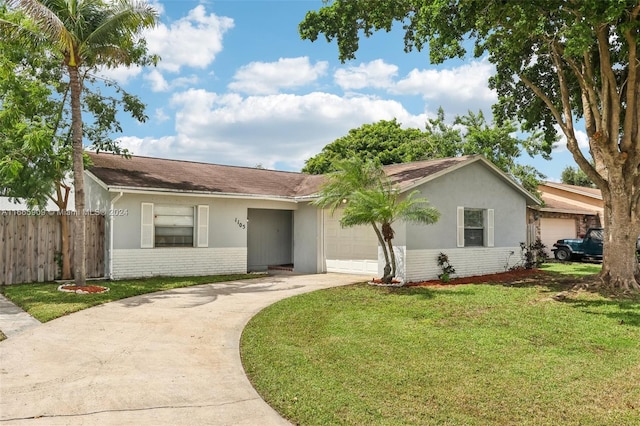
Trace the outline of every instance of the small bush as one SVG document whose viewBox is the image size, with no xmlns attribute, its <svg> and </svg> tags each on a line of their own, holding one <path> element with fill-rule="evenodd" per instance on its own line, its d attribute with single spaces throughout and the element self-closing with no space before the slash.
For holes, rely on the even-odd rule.
<svg viewBox="0 0 640 426">
<path fill-rule="evenodd" d="M 537 268 L 547 261 L 547 255 L 545 249 L 546 247 L 538 237 L 535 242 L 528 245 L 528 246 L 523 242 L 520 243 L 521 253 L 521 261 L 522 262 L 510 269 L 520 269 L 524 267 L 524 269 L 532 269 Z"/>
<path fill-rule="evenodd" d="M 451 275 L 455 274 L 455 269 L 450 263 L 447 255 L 441 252 L 438 256 L 437 263 L 443 272 L 437 276 L 442 282 L 446 283 L 450 281 Z"/>
</svg>

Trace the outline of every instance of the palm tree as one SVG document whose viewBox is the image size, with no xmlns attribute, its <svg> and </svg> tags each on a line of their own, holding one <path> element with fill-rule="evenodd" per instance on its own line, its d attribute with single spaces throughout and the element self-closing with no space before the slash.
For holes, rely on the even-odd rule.
<svg viewBox="0 0 640 426">
<path fill-rule="evenodd" d="M 385 175 L 379 162 L 370 161 L 364 162 L 358 158 L 354 158 L 340 162 L 336 165 L 337 171 L 330 174 L 315 203 L 322 207 L 329 207 L 332 215 L 340 205 L 345 205 L 340 224 L 344 227 L 370 224 L 373 228 L 383 252 L 385 259 L 385 264 L 382 283 L 391 283 L 397 272 L 397 264 L 392 242 L 394 235 L 392 224 L 397 220 L 414 223 L 431 224 L 436 222 L 439 217 L 439 213 L 434 207 L 429 207 L 426 198 L 414 198 L 420 191 L 415 191 L 405 196 L 401 195 Z"/>
<path fill-rule="evenodd" d="M 6 4 L 24 13 L 33 23 L 31 29 L 15 23 L 14 34 L 18 36 L 28 35 L 49 46 L 53 53 L 60 55 L 67 70 L 71 92 L 73 168 L 75 199 L 74 254 L 74 279 L 76 285 L 86 285 L 85 254 L 85 204 L 83 170 L 83 126 L 81 104 L 81 95 L 83 86 L 82 71 L 100 66 L 111 67 L 130 64 L 141 57 L 140 45 L 136 43 L 136 37 L 143 29 L 155 26 L 157 19 L 157 13 L 147 2 L 128 0 L 8 0 Z"/>
</svg>

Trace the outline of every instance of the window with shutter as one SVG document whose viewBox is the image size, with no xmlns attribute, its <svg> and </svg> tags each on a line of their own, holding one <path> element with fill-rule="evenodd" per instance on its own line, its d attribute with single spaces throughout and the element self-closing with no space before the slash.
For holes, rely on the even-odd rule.
<svg viewBox="0 0 640 426">
<path fill-rule="evenodd" d="M 197 208 L 197 247 L 208 247 L 208 234 L 209 212 L 209 205 L 199 205 Z"/>
<path fill-rule="evenodd" d="M 155 247 L 194 247 L 194 206 L 167 205 L 154 205 L 154 233 Z"/>
<path fill-rule="evenodd" d="M 464 247 L 464 241 L 465 243 L 464 236 L 464 207 L 458 206 L 457 209 L 457 246 L 460 247 Z"/>
<path fill-rule="evenodd" d="M 487 246 L 490 247 L 494 247 L 494 209 L 487 209 Z"/>
<path fill-rule="evenodd" d="M 494 247 L 494 209 L 480 209 L 457 207 L 457 247 L 476 247 L 480 246 Z"/>
<path fill-rule="evenodd" d="M 141 203 L 141 248 L 154 248 L 154 205 L 151 203 Z"/>
</svg>

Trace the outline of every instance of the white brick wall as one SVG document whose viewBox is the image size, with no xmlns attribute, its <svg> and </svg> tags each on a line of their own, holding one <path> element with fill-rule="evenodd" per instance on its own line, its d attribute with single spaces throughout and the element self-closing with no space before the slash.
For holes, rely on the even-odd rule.
<svg viewBox="0 0 640 426">
<path fill-rule="evenodd" d="M 407 259 L 405 264 L 408 265 L 405 276 L 407 282 L 436 279 L 441 272 L 441 268 L 437 265 L 437 259 L 440 252 L 446 253 L 450 263 L 456 271 L 453 277 L 462 277 L 503 272 L 521 262 L 520 247 L 504 247 L 490 248 L 484 247 L 472 248 L 468 247 L 442 250 L 407 250 Z"/>
<path fill-rule="evenodd" d="M 147 249 L 121 249 L 113 250 L 113 278 L 116 279 L 152 276 L 193 276 L 243 273 L 247 273 L 247 251 L 245 247 L 239 248 L 169 248 Z"/>
</svg>

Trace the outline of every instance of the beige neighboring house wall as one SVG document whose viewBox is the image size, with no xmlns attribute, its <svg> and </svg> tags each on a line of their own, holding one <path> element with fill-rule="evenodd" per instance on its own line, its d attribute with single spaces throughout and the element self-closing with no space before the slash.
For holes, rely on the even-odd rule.
<svg viewBox="0 0 640 426">
<path fill-rule="evenodd" d="M 528 206 L 529 240 L 540 238 L 547 248 L 548 254 L 552 255 L 551 250 L 555 241 L 561 238 L 576 238 L 584 236 L 588 228 L 602 226 L 604 208 L 600 189 L 583 187 L 552 182 L 546 182 L 538 186 L 543 204 L 539 206 Z"/>
</svg>

